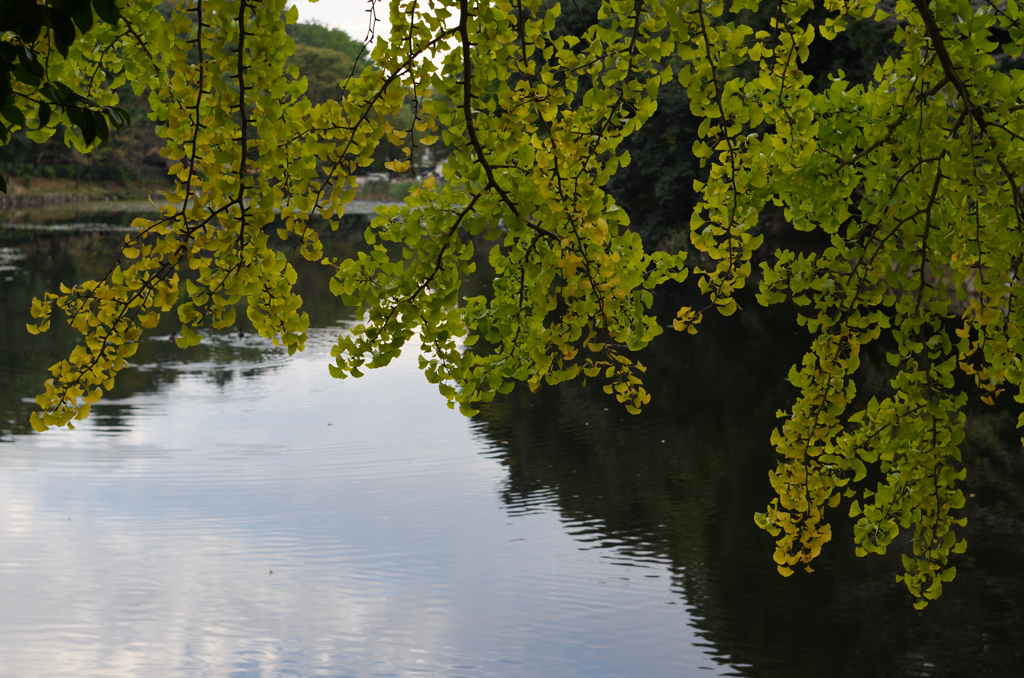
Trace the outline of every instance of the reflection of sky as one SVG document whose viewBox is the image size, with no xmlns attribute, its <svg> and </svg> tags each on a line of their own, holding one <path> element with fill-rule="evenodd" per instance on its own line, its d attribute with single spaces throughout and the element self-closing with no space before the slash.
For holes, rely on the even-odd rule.
<svg viewBox="0 0 1024 678">
<path fill-rule="evenodd" d="M 236 378 L 219 387 L 202 374 L 187 373 L 161 391 L 120 401 L 126 432 L 110 437 L 91 420 L 74 432 L 54 431 L 0 445 L 0 669 L 3 676 L 162 676 L 397 675 L 710 675 L 684 605 L 672 591 L 667 563 L 649 562 L 633 568 L 619 555 L 575 541 L 552 509 L 510 515 L 499 499 L 505 471 L 481 453 L 487 446 L 416 371 L 413 356 L 359 380 L 332 380 L 326 370 L 329 336 L 313 335 L 307 351 L 251 378 Z"/>
</svg>

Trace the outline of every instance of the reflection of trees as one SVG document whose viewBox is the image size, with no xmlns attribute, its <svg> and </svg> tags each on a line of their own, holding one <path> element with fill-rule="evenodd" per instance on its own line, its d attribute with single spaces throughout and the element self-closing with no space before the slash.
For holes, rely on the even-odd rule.
<svg viewBox="0 0 1024 678">
<path fill-rule="evenodd" d="M 134 407 L 114 401 L 104 403 L 102 407 L 97 407 L 94 418 L 92 419 L 93 425 L 108 435 L 118 435 L 129 431 Z"/>
<path fill-rule="evenodd" d="M 0 374 L 4 387 L 0 391 L 0 436 L 29 433 L 28 417 L 35 407 L 32 401 L 49 375 L 47 367 L 66 357 L 79 336 L 61 322 L 54 322 L 49 332 L 33 337 L 25 331 L 32 299 L 59 288 L 60 283 L 103 277 L 112 263 L 123 233 L 22 233 L 22 237 L 12 239 L 11 231 L 4 232 L 5 246 L 17 247 L 24 255 L 17 270 L 0 278 Z M 118 377 L 115 390 L 94 409 L 94 422 L 104 427 L 109 423 L 116 429 L 126 421 L 126 406 L 115 403 L 140 393 L 153 393 L 175 382 L 182 372 L 203 371 L 221 388 L 236 378 L 253 378 L 266 369 L 274 369 L 286 353 L 254 335 L 245 314 L 243 304 L 238 308 L 238 327 L 215 333 L 197 347 L 181 351 L 171 339 L 179 327 L 174 313 L 166 314 L 160 324 L 145 337 L 131 363 L 139 367 L 126 369 Z M 332 268 L 303 260 L 296 265 L 299 276 L 296 288 L 311 319 L 311 327 L 331 327 L 354 316 L 328 291 Z M 328 256 L 343 257 L 352 256 L 366 226 L 365 216 L 348 217 L 337 232 L 326 230 L 322 235 Z M 97 213 L 89 215 L 99 223 L 112 223 L 110 216 Z"/>
<path fill-rule="evenodd" d="M 75 335 L 68 327 L 55 324 L 51 331 L 34 338 L 25 330 L 32 298 L 50 289 L 56 289 L 60 280 L 80 280 L 102 274 L 112 259 L 117 236 L 89 233 L 77 235 L 47 235 L 5 244 L 18 247 L 24 255 L 18 270 L 9 274 L 12 280 L 0 279 L 0 372 L 3 376 L 3 386 L 0 390 L 0 430 L 5 435 L 29 432 L 28 417 L 34 406 L 31 401 L 49 374 L 46 368 L 66 356 Z"/>
<path fill-rule="evenodd" d="M 1024 467 L 1012 431 L 1012 418 L 989 410 L 972 423 L 972 440 L 965 445 L 971 491 L 979 495 L 969 514 L 969 556 L 958 561 L 959 577 L 933 608 L 916 613 L 904 588 L 894 580 L 899 554 L 861 560 L 853 556 L 851 527 L 838 509 L 833 520 L 836 535 L 814 574 L 779 578 L 771 561 L 772 540 L 754 527 L 752 516 L 770 497 L 767 472 L 775 460 L 767 438 L 776 421 L 774 413 L 793 394 L 783 378 L 803 347 L 804 331 L 788 326 L 768 312 L 749 309 L 739 319 L 717 319 L 695 337 L 663 336 L 641 360 L 646 364 L 654 401 L 642 415 L 631 418 L 597 389 L 570 384 L 532 394 L 517 391 L 481 409 L 477 426 L 501 450 L 497 455 L 509 471 L 504 497 L 513 512 L 536 503 L 555 504 L 568 523 L 587 526 L 587 541 L 606 542 L 625 555 L 651 553 L 671 560 L 678 590 L 692 607 L 699 630 L 722 656 L 754 676 L 901 676 L 1006 675 L 1022 654 L 1024 585 L 1016 571 L 1022 555 Z"/>
</svg>

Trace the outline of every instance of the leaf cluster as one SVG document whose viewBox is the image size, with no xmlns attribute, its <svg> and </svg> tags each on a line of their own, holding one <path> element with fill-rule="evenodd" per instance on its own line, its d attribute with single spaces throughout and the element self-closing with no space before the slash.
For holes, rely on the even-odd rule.
<svg viewBox="0 0 1024 678">
<path fill-rule="evenodd" d="M 0 4 L 0 116 L 0 146 L 8 141 L 12 132 L 29 125 L 25 114 L 36 117 L 36 131 L 46 130 L 56 109 L 62 114 L 63 122 L 79 132 L 85 146 L 91 146 L 95 141 L 106 142 L 110 125 L 118 130 L 131 122 L 125 109 L 99 103 L 76 93 L 72 88 L 77 79 L 66 67 L 72 46 L 79 36 L 90 33 L 98 19 L 112 27 L 121 21 L 120 11 L 111 0 L 66 0 L 48 5 L 32 1 L 3 0 Z M 0 191 L 6 192 L 6 180 L 0 176 Z"/>
</svg>

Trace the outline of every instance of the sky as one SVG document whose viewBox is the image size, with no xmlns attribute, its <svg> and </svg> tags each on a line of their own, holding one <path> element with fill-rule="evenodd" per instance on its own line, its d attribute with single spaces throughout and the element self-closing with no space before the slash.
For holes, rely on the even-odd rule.
<svg viewBox="0 0 1024 678">
<path fill-rule="evenodd" d="M 370 4 L 369 0 L 320 0 L 314 3 L 307 0 L 295 0 L 289 4 L 298 6 L 300 22 L 308 22 L 315 20 L 330 27 L 341 29 L 354 39 L 362 41 L 367 34 L 370 18 L 368 11 Z M 377 35 L 387 35 L 390 25 L 388 18 L 388 3 L 384 0 L 378 0 L 376 13 L 378 20 L 375 31 Z"/>
</svg>

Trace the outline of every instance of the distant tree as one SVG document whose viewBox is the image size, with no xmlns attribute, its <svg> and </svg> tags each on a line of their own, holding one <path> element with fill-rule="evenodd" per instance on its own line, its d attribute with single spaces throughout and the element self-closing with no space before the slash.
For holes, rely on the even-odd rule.
<svg viewBox="0 0 1024 678">
<path fill-rule="evenodd" d="M 369 66 L 369 53 L 365 45 L 352 39 L 343 30 L 330 28 L 314 22 L 293 24 L 287 27 L 287 32 L 295 41 L 295 51 L 288 59 L 287 63 L 297 66 L 300 74 L 307 79 L 307 89 L 305 93 L 311 103 L 319 104 L 331 99 L 342 99 L 341 83 L 348 78 L 361 73 L 363 69 Z"/>
<path fill-rule="evenodd" d="M 54 132 L 47 126 L 55 109 L 66 125 L 78 133 L 73 137 L 82 141 L 82 151 L 96 140 L 106 141 L 109 127 L 121 128 L 131 120 L 124 109 L 88 98 L 94 79 L 85 80 L 72 64 L 79 51 L 73 47 L 78 34 L 89 32 L 96 23 L 105 22 L 109 28 L 122 19 L 114 0 L 65 0 L 48 4 L 34 0 L 0 0 L 0 131 L 0 147 L 11 140 L 11 131 L 26 127 L 26 109 L 37 116 L 38 127 L 32 140 L 42 141 Z M 0 174 L 0 192 L 7 192 L 6 179 Z M 88 93 L 84 96 L 70 85 L 82 85 Z"/>
<path fill-rule="evenodd" d="M 356 65 L 354 61 L 345 54 L 328 48 L 313 47 L 297 43 L 293 56 L 289 57 L 288 63 L 297 66 L 300 74 L 307 79 L 307 89 L 305 93 L 311 103 L 318 104 L 342 98 L 341 81 L 352 76 Z"/>
<path fill-rule="evenodd" d="M 315 20 L 308 22 L 291 24 L 286 27 L 287 34 L 292 37 L 296 44 L 321 49 L 327 49 L 345 55 L 351 63 L 364 60 L 369 56 L 369 50 L 363 43 L 352 38 L 345 32 L 339 29 L 331 28 Z"/>
</svg>

